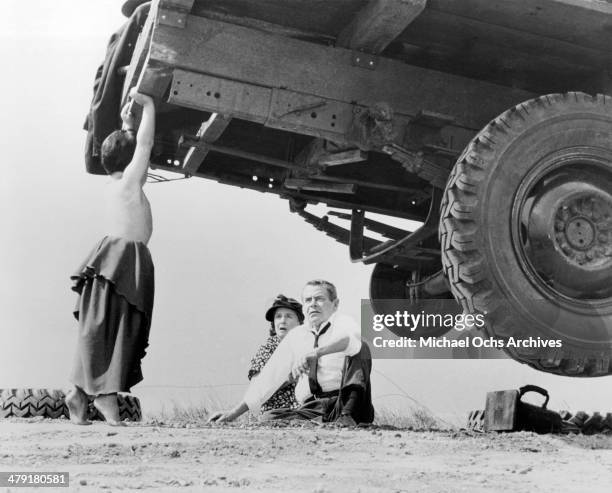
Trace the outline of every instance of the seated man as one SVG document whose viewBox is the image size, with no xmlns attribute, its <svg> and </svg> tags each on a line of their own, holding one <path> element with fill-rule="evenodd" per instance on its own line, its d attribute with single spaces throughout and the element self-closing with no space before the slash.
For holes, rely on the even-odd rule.
<svg viewBox="0 0 612 493">
<path fill-rule="evenodd" d="M 234 420 L 248 410 L 258 410 L 271 395 L 289 379 L 297 379 L 295 392 L 299 407 L 295 409 L 280 409 L 266 412 L 262 419 L 315 419 L 323 421 L 338 421 L 342 424 L 353 425 L 357 422 L 371 422 L 373 418 L 369 381 L 370 359 L 362 359 L 357 355 L 368 356 L 369 352 L 364 344 L 363 351 L 358 327 L 350 317 L 337 313 L 339 302 L 334 284 L 321 280 L 314 280 L 307 283 L 303 292 L 303 303 L 306 314 L 306 323 L 294 329 L 285 337 L 259 375 L 252 380 L 241 402 L 230 411 L 213 415 L 209 421 L 221 423 Z"/>
</svg>

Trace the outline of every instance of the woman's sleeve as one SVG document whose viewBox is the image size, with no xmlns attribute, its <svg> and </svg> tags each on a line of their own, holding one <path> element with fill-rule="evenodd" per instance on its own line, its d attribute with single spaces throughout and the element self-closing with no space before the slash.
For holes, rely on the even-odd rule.
<svg viewBox="0 0 612 493">
<path fill-rule="evenodd" d="M 257 375 L 262 369 L 270 358 L 277 346 L 273 338 L 269 338 L 266 342 L 260 346 L 255 355 L 251 360 L 251 365 L 248 372 L 248 379 L 251 380 L 253 376 Z"/>
</svg>

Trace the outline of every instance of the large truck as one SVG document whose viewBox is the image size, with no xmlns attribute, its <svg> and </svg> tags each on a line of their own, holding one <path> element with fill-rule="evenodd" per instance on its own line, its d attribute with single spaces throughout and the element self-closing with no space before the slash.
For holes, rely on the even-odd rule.
<svg viewBox="0 0 612 493">
<path fill-rule="evenodd" d="M 336 241 L 347 244 L 351 261 L 374 265 L 370 289 L 374 310 L 381 309 L 380 299 L 456 298 L 464 312 L 485 316 L 485 335 L 500 338 L 536 337 L 562 340 L 562 346 L 534 353 L 529 349 L 507 349 L 511 357 L 542 371 L 571 376 L 596 376 L 612 374 L 612 21 L 612 2 L 595 0 L 154 0 L 124 76 L 124 98 L 132 85 L 155 98 L 158 110 L 156 145 L 151 161 L 155 168 L 276 195 L 288 201 L 290 210 Z M 325 214 L 311 212 L 315 204 L 327 206 Z M 406 228 L 404 219 L 420 222 L 418 228 Z"/>
</svg>

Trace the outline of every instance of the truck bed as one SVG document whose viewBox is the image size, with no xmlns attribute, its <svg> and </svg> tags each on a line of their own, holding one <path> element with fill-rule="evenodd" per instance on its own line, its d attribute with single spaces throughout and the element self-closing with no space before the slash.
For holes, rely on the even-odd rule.
<svg viewBox="0 0 612 493">
<path fill-rule="evenodd" d="M 500 113 L 536 95 L 572 91 L 612 93 L 612 2 L 597 0 L 154 0 L 127 73 L 123 94 L 133 85 L 156 98 L 158 110 L 157 144 L 152 163 L 162 169 L 274 194 L 289 200 L 291 209 L 338 241 L 349 244 L 352 238 L 359 238 L 351 257 L 363 260 L 362 249 L 378 253 L 404 239 L 396 230 L 365 221 L 389 240 L 377 243 L 354 232 L 364 229 L 363 219 L 356 225 L 354 211 L 367 211 L 426 222 L 426 232 L 389 258 L 379 254 L 366 255 L 367 262 L 437 261 L 436 219 L 439 193 L 458 155 L 477 132 Z M 349 211 L 352 215 L 335 214 L 352 220 L 351 230 L 337 227 L 327 217 L 315 217 L 305 212 L 305 205 L 319 203 Z"/>
<path fill-rule="evenodd" d="M 584 90 L 601 91 L 601 83 L 609 83 L 612 67 L 612 2 L 602 0 L 429 0 L 422 11 L 383 52 L 382 56 L 398 59 L 410 64 L 525 89 L 535 92 L 566 91 L 579 85 Z M 265 0 L 261 1 L 241 0 L 196 0 L 192 8 L 192 14 L 239 24 L 273 28 L 277 26 L 278 32 L 300 36 L 324 43 L 334 44 L 341 33 L 367 4 L 368 0 Z M 393 9 L 392 3 L 383 8 Z M 407 1 L 398 3 L 419 3 Z"/>
</svg>

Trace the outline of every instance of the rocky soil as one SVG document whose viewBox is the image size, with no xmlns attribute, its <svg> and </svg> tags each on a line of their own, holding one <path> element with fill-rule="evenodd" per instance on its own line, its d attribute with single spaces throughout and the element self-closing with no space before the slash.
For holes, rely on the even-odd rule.
<svg viewBox="0 0 612 493">
<path fill-rule="evenodd" d="M 96 492 L 165 491 L 198 492 L 202 491 L 331 492 L 477 492 L 532 491 L 557 493 L 582 491 L 610 493 L 612 486 L 612 436 L 540 436 L 530 433 L 490 435 L 459 431 L 436 431 L 420 432 L 387 428 L 343 429 L 325 428 L 318 425 L 265 427 L 250 425 L 218 426 L 198 426 L 191 424 L 138 423 L 122 428 L 112 428 L 102 423 L 77 428 L 64 420 L 40 420 L 11 419 L 0 421 L 0 471 L 65 471 L 70 473 L 70 491 Z M 68 491 L 50 488 L 31 491 Z M 14 492 L 28 491 L 22 488 L 10 488 Z"/>
</svg>

